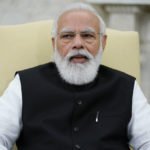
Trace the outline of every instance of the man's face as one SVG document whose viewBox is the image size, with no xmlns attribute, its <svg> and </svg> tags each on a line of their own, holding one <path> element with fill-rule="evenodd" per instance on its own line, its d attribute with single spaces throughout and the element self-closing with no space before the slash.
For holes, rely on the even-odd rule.
<svg viewBox="0 0 150 150">
<path fill-rule="evenodd" d="M 65 13 L 61 16 L 60 17 L 58 22 L 57 39 L 55 42 L 56 42 L 57 49 L 62 57 L 62 58 L 66 56 L 69 53 L 74 50 L 78 50 L 85 49 L 91 54 L 94 56 L 97 54 L 100 46 L 100 35 L 99 22 L 98 18 L 94 14 L 89 11 L 81 10 L 74 10 Z M 84 63 L 88 61 L 89 60 L 85 57 L 82 57 L 82 55 L 78 55 L 71 58 L 70 61 L 74 63 Z M 54 46 L 55 45 L 54 43 L 54 39 L 53 42 Z"/>
<path fill-rule="evenodd" d="M 57 37 L 56 39 L 52 38 L 53 45 L 55 50 L 54 55 L 54 59 L 58 70 L 60 75 L 66 82 L 77 85 L 81 85 L 86 84 L 93 81 L 96 77 L 101 60 L 102 52 L 104 48 L 106 39 L 106 36 L 103 37 L 103 42 L 100 38 L 99 20 L 98 19 L 94 14 L 88 11 L 84 10 L 75 10 L 67 12 L 60 16 L 58 23 Z"/>
</svg>

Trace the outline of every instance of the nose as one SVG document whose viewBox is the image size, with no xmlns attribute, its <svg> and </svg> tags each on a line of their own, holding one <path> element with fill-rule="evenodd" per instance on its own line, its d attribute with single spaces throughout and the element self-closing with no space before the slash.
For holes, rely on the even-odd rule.
<svg viewBox="0 0 150 150">
<path fill-rule="evenodd" d="M 75 39 L 74 37 L 72 48 L 75 49 L 83 49 L 83 46 L 84 48 L 82 37 L 81 39 L 80 34 L 76 34 Z"/>
</svg>

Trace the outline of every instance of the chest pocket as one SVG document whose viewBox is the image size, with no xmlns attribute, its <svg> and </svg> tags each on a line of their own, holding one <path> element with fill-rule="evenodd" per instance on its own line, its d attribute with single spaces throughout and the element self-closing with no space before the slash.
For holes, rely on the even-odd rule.
<svg viewBox="0 0 150 150">
<path fill-rule="evenodd" d="M 122 116 L 124 115 L 122 114 L 111 114 L 106 112 L 102 112 L 98 110 L 99 111 L 92 112 L 91 115 L 91 120 L 93 125 L 93 129 L 101 135 L 105 137 L 115 137 L 113 136 L 120 138 L 118 137 L 126 136 L 128 123 L 127 122 L 126 118 Z"/>
</svg>

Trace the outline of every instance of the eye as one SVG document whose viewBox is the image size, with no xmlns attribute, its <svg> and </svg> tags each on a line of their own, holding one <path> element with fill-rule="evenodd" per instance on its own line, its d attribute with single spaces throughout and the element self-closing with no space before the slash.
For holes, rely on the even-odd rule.
<svg viewBox="0 0 150 150">
<path fill-rule="evenodd" d="M 74 36 L 74 34 L 66 33 L 59 36 L 62 38 L 65 39 L 73 38 Z"/>
<path fill-rule="evenodd" d="M 80 35 L 84 38 L 94 38 L 94 35 L 91 33 L 83 33 Z"/>
</svg>

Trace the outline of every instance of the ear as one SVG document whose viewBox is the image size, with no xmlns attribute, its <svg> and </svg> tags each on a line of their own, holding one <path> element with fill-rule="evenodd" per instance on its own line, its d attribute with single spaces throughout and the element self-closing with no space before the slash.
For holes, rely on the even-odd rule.
<svg viewBox="0 0 150 150">
<path fill-rule="evenodd" d="M 104 35 L 103 38 L 102 45 L 104 51 L 105 48 L 107 39 L 107 35 Z"/>
<path fill-rule="evenodd" d="M 52 40 L 53 51 L 54 49 L 55 51 L 55 38 L 53 36 L 51 40 Z"/>
</svg>

